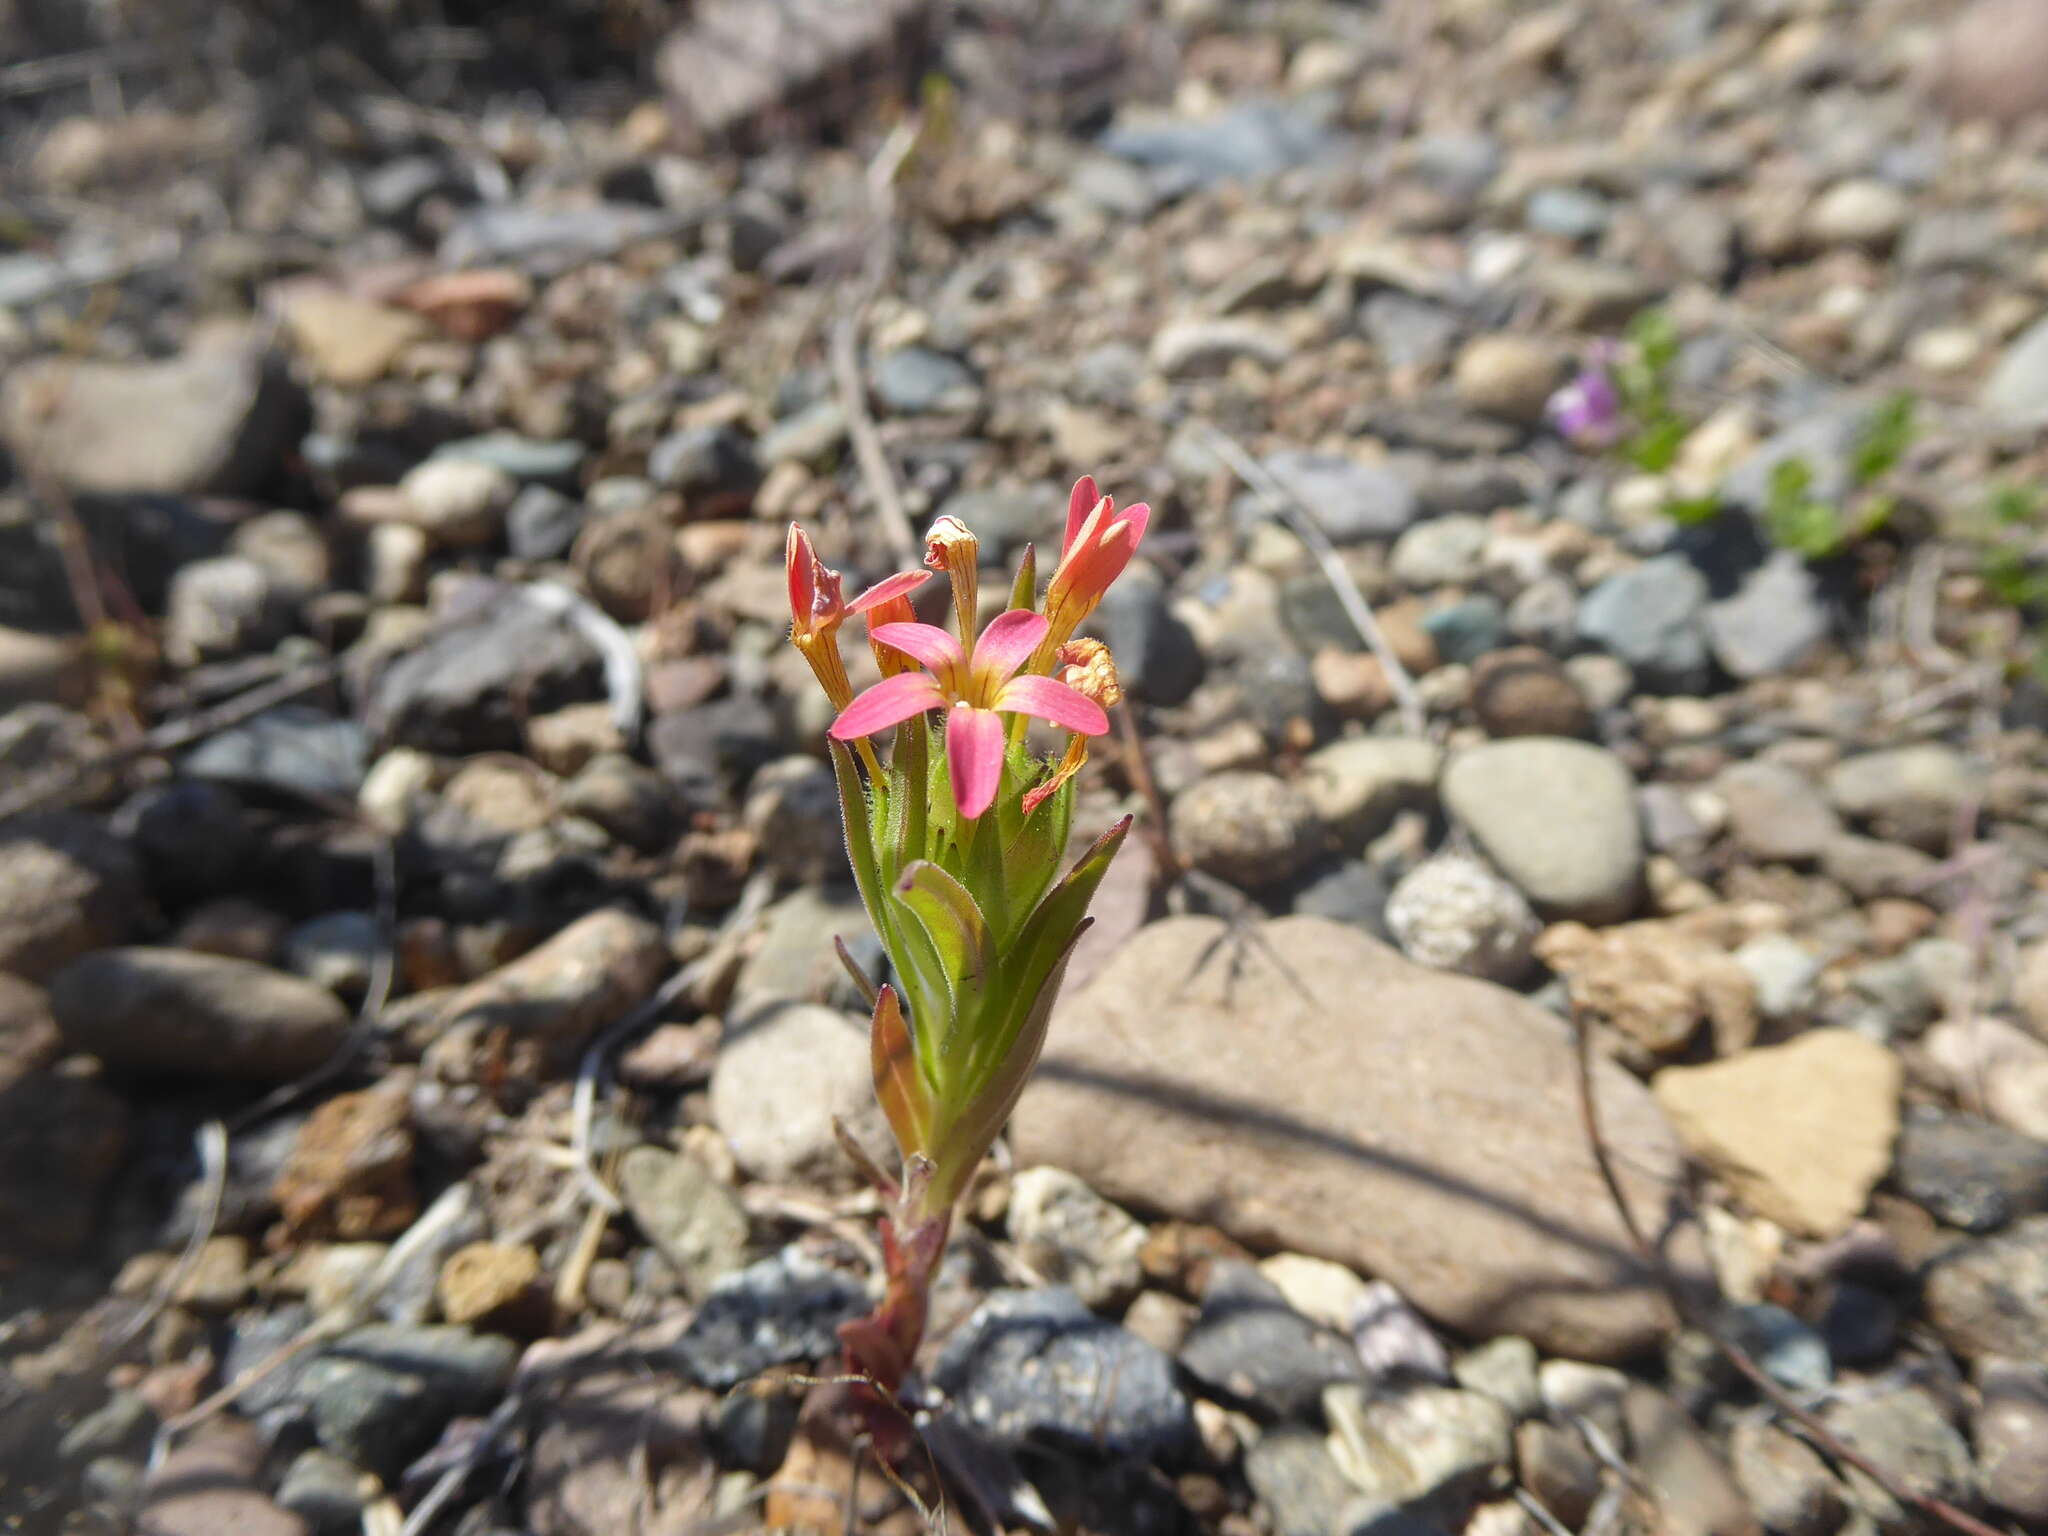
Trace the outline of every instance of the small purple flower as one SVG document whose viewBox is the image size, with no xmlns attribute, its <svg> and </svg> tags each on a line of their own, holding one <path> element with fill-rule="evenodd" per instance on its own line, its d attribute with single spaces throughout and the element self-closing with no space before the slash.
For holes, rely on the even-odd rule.
<svg viewBox="0 0 2048 1536">
<path fill-rule="evenodd" d="M 1580 447 L 1604 448 L 1613 444 L 1622 433 L 1622 409 L 1620 395 L 1606 366 L 1607 356 L 1594 355 L 1575 378 L 1555 391 L 1546 403 L 1546 415 L 1559 434 Z"/>
</svg>

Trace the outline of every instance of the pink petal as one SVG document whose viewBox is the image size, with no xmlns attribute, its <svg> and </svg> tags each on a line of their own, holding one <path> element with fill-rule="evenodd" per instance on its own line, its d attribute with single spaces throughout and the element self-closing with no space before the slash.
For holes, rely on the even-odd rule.
<svg viewBox="0 0 2048 1536">
<path fill-rule="evenodd" d="M 927 667 L 943 681 L 956 678 L 964 670 L 966 658 L 959 645 L 945 630 L 929 624 L 896 622 L 877 625 L 870 632 L 870 640 L 902 652 Z"/>
<path fill-rule="evenodd" d="M 829 733 L 834 739 L 845 741 L 874 734 L 933 708 L 943 707 L 946 701 L 934 679 L 926 673 L 905 672 L 871 686 L 854 699 L 831 725 Z"/>
<path fill-rule="evenodd" d="M 1026 609 L 1013 609 L 1000 614 L 986 626 L 974 647 L 973 666 L 978 679 L 991 688 L 1013 674 L 1028 658 L 1046 634 L 1049 624 L 1045 617 Z"/>
<path fill-rule="evenodd" d="M 1012 679 L 1000 690 L 995 702 L 996 709 L 1036 716 L 1083 735 L 1102 735 L 1108 731 L 1108 718 L 1100 706 L 1075 688 L 1049 677 L 1031 675 Z"/>
<path fill-rule="evenodd" d="M 1101 499 L 1094 478 L 1084 475 L 1075 484 L 1071 493 L 1062 548 L 1062 555 L 1072 545 L 1084 521 Z"/>
<path fill-rule="evenodd" d="M 954 797 L 961 817 L 972 819 L 984 813 L 992 803 L 1000 783 L 1007 738 L 998 713 L 968 705 L 956 705 L 949 713 L 946 738 Z"/>
<path fill-rule="evenodd" d="M 922 570 L 909 570 L 899 572 L 864 590 L 847 605 L 849 612 L 859 613 L 901 596 L 906 595 L 930 579 L 934 573 Z"/>
<path fill-rule="evenodd" d="M 1142 540 L 1149 524 L 1151 510 L 1148 503 L 1140 502 L 1125 508 L 1118 516 L 1118 520 L 1128 523 L 1131 527 L 1130 538 L 1133 551 Z"/>
</svg>

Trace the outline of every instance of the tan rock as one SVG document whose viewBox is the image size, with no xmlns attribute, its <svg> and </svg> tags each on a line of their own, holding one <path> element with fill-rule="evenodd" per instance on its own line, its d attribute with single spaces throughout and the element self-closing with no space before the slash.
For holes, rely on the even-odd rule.
<svg viewBox="0 0 2048 1536">
<path fill-rule="evenodd" d="M 1428 1314 L 1473 1333 L 1521 1332 L 1547 1351 L 1607 1359 L 1637 1352 L 1671 1323 L 1663 1300 L 1636 1263 L 1580 1133 L 1571 1041 L 1561 1021 L 1502 988 L 1421 968 L 1352 929 L 1313 918 L 1287 918 L 1238 936 L 1219 920 L 1183 917 L 1148 926 L 1127 943 L 1089 987 L 1067 997 L 1056 1013 L 1043 1067 L 1012 1122 L 1017 1159 L 1066 1167 L 1112 1201 L 1213 1224 L 1243 1243 L 1319 1256 L 1386 1279 Z M 1661 1231 L 1676 1193 L 1677 1146 L 1649 1098 L 1627 1073 L 1603 1063 L 1595 1076 L 1605 1124 L 1638 1219 Z"/>
<path fill-rule="evenodd" d="M 391 1236 L 404 1230 L 419 1212 L 412 1170 L 414 1144 L 409 1107 L 409 1075 L 394 1077 L 372 1089 L 338 1095 L 321 1105 L 304 1124 L 273 1189 L 288 1230 L 296 1239 L 315 1238 L 365 1239 Z"/>
<path fill-rule="evenodd" d="M 364 386 L 382 377 L 407 347 L 428 333 L 428 325 L 416 314 L 388 307 L 323 287 L 303 287 L 289 296 L 284 305 L 285 323 L 299 354 L 322 380 L 345 386 Z"/>
<path fill-rule="evenodd" d="M 1666 1068 L 1652 1082 L 1653 1093 L 1688 1148 L 1721 1175 L 1752 1208 L 1789 1229 L 1814 1237 L 1838 1236 L 1861 1213 L 1872 1189 L 1888 1171 L 1897 1128 L 1901 1065 L 1888 1049 L 1849 1030 L 1821 1028 L 1783 1045 L 1760 1048 L 1705 1066 Z"/>
<path fill-rule="evenodd" d="M 1645 921 L 1597 931 L 1578 923 L 1558 923 L 1545 930 L 1536 943 L 1536 955 L 1564 977 L 1572 1002 L 1586 1017 L 1607 1024 L 1650 1053 L 1661 1054 L 1683 1049 L 1703 1020 L 1711 1022 L 1717 1055 L 1739 1050 L 1753 1042 L 1757 1026 L 1755 986 L 1746 970 L 1732 957 L 1670 921 Z"/>
<path fill-rule="evenodd" d="M 461 1247 L 443 1263 L 436 1285 L 443 1315 L 451 1323 L 511 1326 L 545 1314 L 537 1289 L 541 1274 L 540 1259 L 533 1248 L 524 1244 L 477 1242 Z"/>
</svg>

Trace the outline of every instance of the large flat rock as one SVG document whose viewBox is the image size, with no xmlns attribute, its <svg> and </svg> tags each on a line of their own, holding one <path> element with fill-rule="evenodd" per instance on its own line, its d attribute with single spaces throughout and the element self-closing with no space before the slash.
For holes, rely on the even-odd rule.
<svg viewBox="0 0 2048 1536">
<path fill-rule="evenodd" d="M 1505 988 L 1420 967 L 1355 930 L 1320 918 L 1287 918 L 1234 934 L 1222 920 L 1188 917 L 1146 927 L 1056 1013 L 1042 1064 L 1012 1123 L 1018 1162 L 1065 1166 L 1108 1197 L 1144 1210 L 1214 1224 L 1249 1245 L 1320 1255 L 1387 1279 L 1441 1322 L 1482 1337 L 1521 1333 L 1547 1352 L 1586 1359 L 1619 1359 L 1648 1347 L 1672 1322 L 1664 1299 L 1635 1260 L 1582 1133 L 1571 1040 L 1564 1022 Z M 1595 1075 L 1604 1128 L 1637 1219 L 1651 1232 L 1665 1232 L 1679 1195 L 1680 1149 L 1645 1088 L 1604 1060 Z"/>
</svg>

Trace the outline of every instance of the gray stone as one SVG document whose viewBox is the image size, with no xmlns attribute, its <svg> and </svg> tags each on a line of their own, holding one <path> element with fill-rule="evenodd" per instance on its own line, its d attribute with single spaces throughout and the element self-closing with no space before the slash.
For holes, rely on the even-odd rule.
<svg viewBox="0 0 2048 1536">
<path fill-rule="evenodd" d="M 750 494 L 761 480 L 761 466 L 752 440 L 731 425 L 719 423 L 684 428 L 660 438 L 647 455 L 646 477 L 660 487 L 684 492 L 699 515 L 718 515 L 727 503 Z"/>
<path fill-rule="evenodd" d="M 335 717 L 307 705 L 286 704 L 276 707 L 208 738 L 182 758 L 181 769 L 193 777 L 308 796 L 352 799 L 361 784 L 367 765 L 367 748 L 362 728 L 352 719 Z"/>
<path fill-rule="evenodd" d="M 1846 1513 L 1845 1489 L 1810 1445 L 1765 1418 L 1743 1417 L 1730 1430 L 1728 1446 L 1733 1478 L 1766 1529 L 1781 1536 L 1832 1536 Z"/>
<path fill-rule="evenodd" d="M 864 1005 L 833 950 L 833 940 L 843 941 L 872 980 L 884 981 L 886 960 L 856 890 L 849 884 L 802 888 L 775 902 L 763 916 L 759 942 L 742 966 L 727 1011 L 736 1018 L 775 1003 L 814 1001 L 852 1012 Z"/>
<path fill-rule="evenodd" d="M 1974 1116 L 1917 1105 L 1906 1113 L 1894 1156 L 1892 1179 L 1900 1192 L 1948 1225 L 1975 1233 L 1994 1231 L 2019 1217 L 2048 1209 L 2048 1143 Z"/>
<path fill-rule="evenodd" d="M 1421 1384 L 1370 1396 L 1356 1386 L 1333 1387 L 1324 1397 L 1324 1411 L 1332 1426 L 1332 1449 L 1340 1466 L 1368 1496 L 1387 1505 L 1435 1519 L 1456 1530 L 1478 1498 L 1503 1480 L 1513 1452 L 1511 1416 L 1501 1404 L 1482 1394 L 1446 1387 Z"/>
<path fill-rule="evenodd" d="M 771 468 L 786 461 L 815 466 L 839 452 L 846 440 L 847 426 L 845 412 L 836 400 L 827 399 L 809 406 L 777 422 L 757 441 L 756 450 L 761 465 Z"/>
<path fill-rule="evenodd" d="M 285 966 L 299 976 L 344 998 L 359 998 L 368 988 L 381 940 L 375 916 L 364 911 L 340 911 L 320 915 L 294 927 L 285 939 Z"/>
<path fill-rule="evenodd" d="M 1305 760 L 1299 783 L 1322 823 L 1346 850 L 1356 851 L 1384 832 L 1399 812 L 1410 809 L 1428 811 L 1434 809 L 1437 779 L 1443 762 L 1442 749 L 1433 742 L 1406 738 L 1350 737 L 1318 749 Z"/>
<path fill-rule="evenodd" d="M 1545 1349 L 1602 1358 L 1637 1352 L 1669 1323 L 1660 1295 L 1632 1258 L 1575 1124 L 1575 1071 L 1567 1026 L 1539 1007 L 1493 986 L 1415 966 L 1353 929 L 1298 916 L 1239 933 L 1217 918 L 1175 918 L 1140 929 L 1087 987 L 1067 993 L 1056 1010 L 1042 1066 L 1012 1120 L 1013 1149 L 1021 1162 L 1065 1166 L 1116 1203 L 1216 1225 L 1240 1241 L 1327 1258 L 1388 1280 L 1430 1317 L 1471 1333 L 1519 1332 Z M 1663 1222 L 1679 1165 L 1677 1148 L 1643 1088 L 1618 1067 L 1600 1067 L 1606 1133 L 1621 1147 L 1624 1185 L 1650 1221 Z M 1258 1030 L 1245 1030 L 1246 1008 L 1258 1010 Z"/>
<path fill-rule="evenodd" d="M 1190 865 L 1248 889 L 1280 883 L 1301 870 L 1317 852 L 1321 839 L 1315 811 L 1308 797 L 1293 785 L 1267 773 L 1235 770 L 1200 780 L 1175 798 L 1169 815 L 1176 847 Z"/>
<path fill-rule="evenodd" d="M 2042 317 L 2009 344 L 1979 391 L 1978 404 L 1984 411 L 2013 426 L 2033 426 L 2048 420 L 2048 317 Z"/>
<path fill-rule="evenodd" d="M 1746 680 L 1778 673 L 1795 665 L 1827 636 L 1832 626 L 1830 611 L 1812 569 L 1794 551 L 1774 549 L 1762 564 L 1743 576 L 1734 593 L 1709 603 L 1704 612 L 1705 635 L 1714 658 L 1731 677 Z"/>
<path fill-rule="evenodd" d="M 1828 1428 L 1912 1491 L 1970 1508 L 1978 1502 L 1977 1476 L 1967 1445 L 1930 1393 L 1910 1387 L 1878 1395 L 1861 1395 L 1831 1404 L 1821 1414 Z M 1850 1466 L 1844 1471 L 1853 1503 L 1885 1532 L 1908 1532 L 1920 1529 L 1920 1514 L 1901 1503 L 1860 1470 Z"/>
<path fill-rule="evenodd" d="M 1990 1359 L 1981 1362 L 1976 1376 L 1981 1401 L 1971 1425 L 1985 1499 L 1992 1506 L 2030 1524 L 2048 1521 L 2048 1367 L 2037 1361 Z"/>
<path fill-rule="evenodd" d="M 1816 500 L 1838 504 L 1852 491 L 1851 459 L 1864 429 L 1867 407 L 1853 406 L 1813 414 L 1774 435 L 1735 466 L 1723 479 L 1718 492 L 1722 502 L 1760 516 L 1768 502 L 1773 478 L 1780 464 L 1801 461 L 1811 474 L 1807 493 Z"/>
<path fill-rule="evenodd" d="M 1296 103 L 1253 98 L 1198 121 L 1170 118 L 1136 110 L 1126 111 L 1097 141 L 1104 152 L 1151 168 L 1169 184 L 1184 188 L 1230 179 L 1264 177 L 1308 162 L 1326 151 L 1333 141 L 1321 117 Z"/>
<path fill-rule="evenodd" d="M 1141 702 L 1169 707 L 1185 702 L 1204 678 L 1207 663 L 1191 629 L 1170 607 L 1167 583 L 1150 565 L 1140 561 L 1127 568 L 1106 594 L 1085 629 L 1110 647 L 1125 693 Z"/>
<path fill-rule="evenodd" d="M 1180 1366 L 1217 1396 L 1234 1400 L 1266 1416 L 1284 1419 L 1310 1416 L 1328 1385 L 1364 1380 L 1364 1366 L 1350 1343 L 1291 1309 L 1279 1288 L 1248 1263 L 1224 1260 L 1213 1263 L 1201 1301 L 1201 1311 L 1184 1340 L 1178 1357 Z"/>
<path fill-rule="evenodd" d="M 1845 833 L 1823 845 L 1820 856 L 1820 871 L 1862 901 L 1891 897 L 1919 898 L 1927 895 L 1931 882 L 1929 878 L 1939 862 L 1934 856 L 1907 845 Z"/>
<path fill-rule="evenodd" d="M 1840 819 L 1807 776 L 1781 764 L 1754 760 L 1734 764 L 1714 781 L 1714 790 L 1727 807 L 1729 832 L 1739 847 L 1753 858 L 1771 861 L 1803 861 L 1815 859 L 1842 833 Z"/>
<path fill-rule="evenodd" d="M 717 1280 L 674 1348 L 678 1364 L 693 1381 L 723 1392 L 776 1365 L 821 1360 L 838 1350 L 837 1326 L 864 1314 L 870 1303 L 859 1279 L 823 1264 L 794 1245 Z"/>
<path fill-rule="evenodd" d="M 1985 774 L 1956 749 L 1940 743 L 1927 743 L 1860 754 L 1842 760 L 1827 775 L 1827 792 L 1842 814 L 1870 824 L 1880 836 L 1932 851 L 1942 851 L 1956 833 L 1959 812 L 1981 802 L 1986 783 Z"/>
<path fill-rule="evenodd" d="M 1270 369 L 1279 367 L 1293 352 L 1285 333 L 1265 322 L 1229 317 L 1183 319 L 1167 323 L 1155 333 L 1149 354 L 1153 367 L 1172 380 L 1218 376 L 1240 359 L 1248 359 Z"/>
<path fill-rule="evenodd" d="M 70 491 L 95 494 L 251 495 L 277 470 L 305 415 L 304 395 L 256 333 L 236 331 L 193 346 L 164 362 L 99 362 L 49 356 L 16 365 L 0 392 L 0 436 L 18 463 L 32 464 Z"/>
<path fill-rule="evenodd" d="M 512 1340 L 449 1326 L 407 1326 L 379 1324 L 354 1330 L 324 1348 L 299 1378 L 291 1394 L 308 1409 L 319 1444 L 335 1455 L 391 1480 L 416 1456 L 431 1445 L 451 1418 L 489 1411 L 509 1384 L 518 1356 Z"/>
<path fill-rule="evenodd" d="M 33 981 L 43 980 L 80 954 L 125 940 L 141 913 L 143 896 L 140 871 L 129 847 L 95 818 L 72 812 L 55 812 L 17 818 L 0 827 L 0 865 L 7 873 L 0 885 L 0 970 Z"/>
<path fill-rule="evenodd" d="M 1535 1347 L 1528 1340 L 1510 1335 L 1497 1338 L 1470 1350 L 1457 1358 L 1452 1367 L 1457 1384 L 1469 1391 L 1478 1392 L 1502 1404 L 1517 1421 L 1536 1417 L 1543 1409 L 1538 1373 L 1538 1357 Z"/>
<path fill-rule="evenodd" d="M 277 1505 L 303 1519 L 315 1536 L 349 1536 L 360 1529 L 364 1513 L 378 1492 L 378 1482 L 348 1461 L 318 1447 L 301 1452 L 287 1469 L 277 1491 Z"/>
<path fill-rule="evenodd" d="M 1631 773 L 1615 756 L 1596 746 L 1561 738 L 1525 737 L 1476 745 L 1452 756 L 1439 783 L 1444 806 L 1472 835 L 1480 849 L 1544 916 L 1603 923 L 1627 917 L 1639 898 L 1644 855 Z"/>
<path fill-rule="evenodd" d="M 1361 859 L 1348 859 L 1302 886 L 1295 894 L 1291 909 L 1295 915 L 1321 918 L 1350 925 L 1385 943 L 1393 941 L 1384 916 L 1392 888 L 1386 875 Z"/>
<path fill-rule="evenodd" d="M 2026 1359 L 2048 1358 L 2048 1214 L 2023 1218 L 2001 1233 L 1945 1252 L 1932 1265 L 1923 1283 L 1926 1315 L 1945 1343 L 1965 1357 L 2004 1356 Z"/>
<path fill-rule="evenodd" d="M 945 1342 L 932 1368 L 931 1379 L 975 1425 L 1005 1447 L 1044 1446 L 1170 1465 L 1187 1462 L 1199 1443 L 1191 1405 L 1176 1381 L 1170 1358 L 1112 1322 L 1095 1317 L 1071 1290 L 1053 1286 L 1044 1290 L 996 1290 Z"/>
<path fill-rule="evenodd" d="M 173 949 L 134 947 L 102 950 L 74 962 L 51 979 L 50 1007 L 70 1049 L 91 1053 L 117 1071 L 284 1081 L 322 1066 L 342 1044 L 351 1016 L 333 994 L 304 980 L 246 961 Z"/>
<path fill-rule="evenodd" d="M 1384 466 L 1364 465 L 1343 456 L 1288 448 L 1271 453 L 1263 461 L 1265 469 L 1292 494 L 1332 543 L 1342 546 L 1400 534 L 1418 515 L 1416 492 L 1402 475 Z"/>
<path fill-rule="evenodd" d="M 434 460 L 468 460 L 483 463 L 523 484 L 538 482 L 550 485 L 571 486 L 589 453 L 585 444 L 573 438 L 535 439 L 513 431 L 498 430 L 445 443 L 432 454 Z"/>
<path fill-rule="evenodd" d="M 874 363 L 872 373 L 875 392 L 890 410 L 906 414 L 933 412 L 964 412 L 979 409 L 983 392 L 972 370 L 956 358 L 913 345 L 887 354 Z"/>
<path fill-rule="evenodd" d="M 525 485 L 506 510 L 506 536 L 511 554 L 521 559 L 539 561 L 556 560 L 567 554 L 583 524 L 583 508 L 576 500 L 546 485 Z"/>
<path fill-rule="evenodd" d="M 1796 939 L 1782 933 L 1768 933 L 1743 943 L 1732 955 L 1753 982 L 1757 1010 L 1765 1019 L 1780 1022 L 1795 1019 L 1812 1007 L 1823 962 Z"/>
<path fill-rule="evenodd" d="M 599 655 L 576 629 L 554 613 L 521 599 L 512 588 L 495 588 L 486 593 L 465 620 L 430 635 L 421 645 L 388 664 L 365 691 L 364 722 L 375 739 L 456 755 L 521 748 L 523 719 L 600 696 Z"/>
<path fill-rule="evenodd" d="M 1497 598 L 1482 592 L 1430 609 L 1422 619 L 1421 628 L 1431 638 L 1442 661 L 1470 665 L 1500 646 L 1504 628 L 1504 612 Z M 1447 671 L 1424 678 L 1419 689 L 1426 702 L 1437 708 L 1431 697 L 1431 689 L 1453 675 Z"/>
<path fill-rule="evenodd" d="M 888 1156 L 893 1141 L 874 1101 L 866 1022 L 815 1004 L 770 1004 L 732 1018 L 710 1082 L 711 1115 L 742 1169 L 753 1177 L 777 1183 L 850 1185 L 857 1176 L 834 1134 L 834 1119 L 842 1120 L 877 1158 Z M 813 942 L 824 951 L 823 936 L 813 932 Z"/>
<path fill-rule="evenodd" d="M 1626 661 L 1646 687 L 1669 692 L 1698 693 L 1708 680 L 1708 654 L 1704 620 L 1710 594 L 1706 580 L 1683 555 L 1662 555 L 1606 579 L 1583 598 L 1578 611 L 1579 637 Z"/>
<path fill-rule="evenodd" d="M 1059 1168 L 1044 1167 L 1021 1170 L 1012 1180 L 1007 1220 L 1010 1236 L 1033 1271 L 1054 1283 L 1067 1285 L 1091 1308 L 1111 1307 L 1135 1294 L 1144 1279 L 1139 1257 L 1146 1237 L 1145 1228 L 1127 1213 L 1099 1197 L 1079 1179 Z"/>
<path fill-rule="evenodd" d="M 1489 538 L 1485 520 L 1473 514 L 1448 514 L 1415 524 L 1400 535 L 1393 546 L 1390 568 L 1395 579 L 1415 589 L 1432 589 L 1440 586 L 1467 583 L 1475 579 Z"/>
<path fill-rule="evenodd" d="M 1386 925 L 1403 953 L 1420 964 L 1506 985 L 1520 981 L 1532 967 L 1534 941 L 1542 927 L 1522 893 L 1477 858 L 1449 852 L 1425 861 L 1397 882 L 1386 905 Z"/>
<path fill-rule="evenodd" d="M 625 1153 L 618 1172 L 621 1199 L 641 1231 L 675 1267 L 691 1297 L 702 1297 L 712 1284 L 740 1265 L 747 1247 L 748 1219 L 736 1196 L 696 1158 L 644 1144 Z"/>
<path fill-rule="evenodd" d="M 289 617 L 288 608 L 266 569 L 252 559 L 233 554 L 189 563 L 178 570 L 171 579 L 163 627 L 164 654 L 186 668 L 269 646 L 281 636 Z"/>
<path fill-rule="evenodd" d="M 1760 1536 L 1758 1521 L 1713 1445 L 1680 1406 L 1668 1396 L 1644 1385 L 1632 1385 L 1624 1397 L 1624 1409 L 1634 1461 L 1655 1503 L 1660 1529 L 1672 1536 Z"/>
<path fill-rule="evenodd" d="M 1773 1380 L 1799 1393 L 1817 1393 L 1825 1391 L 1833 1382 L 1833 1363 L 1826 1343 L 1820 1334 L 1792 1313 L 1766 1302 L 1728 1307 L 1723 1320 L 1729 1336 L 1753 1358 Z"/>
<path fill-rule="evenodd" d="M 1283 1425 L 1263 1433 L 1244 1452 L 1243 1468 L 1246 1481 L 1268 1512 L 1274 1536 L 1327 1536 L 1341 1528 L 1340 1515 L 1358 1496 L 1358 1490 L 1333 1459 L 1321 1434 L 1301 1427 Z"/>
</svg>

